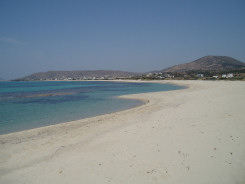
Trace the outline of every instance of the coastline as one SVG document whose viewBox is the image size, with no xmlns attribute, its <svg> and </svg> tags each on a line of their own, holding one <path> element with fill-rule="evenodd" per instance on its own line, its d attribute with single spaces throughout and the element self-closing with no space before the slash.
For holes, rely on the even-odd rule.
<svg viewBox="0 0 245 184">
<path fill-rule="evenodd" d="M 40 127 L 29 128 L 21 130 L 14 131 L 6 133 L 0 134 L 0 144 L 1 142 L 1 137 L 15 137 L 24 134 L 25 138 L 29 131 L 30 132 L 38 132 L 39 136 L 41 134 L 40 132 L 45 132 L 51 130 L 49 129 L 58 128 L 60 127 L 55 125 L 61 125 L 62 128 L 64 123 L 65 127 L 67 125 L 69 126 L 70 123 L 78 123 L 78 121 L 85 120 L 96 117 L 110 114 L 123 111 L 132 109 L 145 104 L 146 103 L 150 102 L 149 101 L 148 99 L 141 99 L 141 97 L 132 98 L 128 97 L 126 97 L 130 95 L 124 95 L 114 96 L 113 98 L 129 99 L 136 100 L 137 100 L 143 103 L 144 104 L 137 105 L 119 110 L 115 110 L 111 112 L 107 112 L 107 113 L 90 116 L 72 120 L 63 121 L 47 125 L 39 126 Z M 156 83 L 163 84 L 162 82 L 153 81 L 131 80 L 106 80 L 90 80 L 93 82 L 106 82 L 125 83 Z M 51 93 L 46 93 L 48 94 L 32 95 L 26 97 L 47 96 L 53 96 L 55 95 L 51 95 Z M 66 92 L 68 93 L 56 93 L 55 96 L 66 94 L 73 94 L 70 92 Z M 80 81 L 84 82 L 82 81 L 89 82 L 86 80 L 80 80 Z M 164 84 L 170 84 L 169 82 L 167 83 L 165 82 Z M 180 86 L 181 87 L 185 87 L 185 86 L 178 85 Z M 56 81 L 49 81 L 52 82 L 58 82 Z M 67 82 L 73 82 L 71 81 L 64 81 Z M 143 92 L 139 94 L 143 94 L 145 92 Z M 172 84 L 177 86 L 179 86 L 175 84 L 174 84 Z M 180 90 L 182 89 L 178 89 L 176 90 Z M 145 93 L 149 93 L 151 92 L 147 92 Z"/>
<path fill-rule="evenodd" d="M 209 183 L 245 183 L 245 153 L 244 135 L 245 119 L 243 115 L 245 94 L 245 83 L 241 81 L 166 81 L 162 82 L 188 86 L 188 89 L 129 95 L 121 97 L 144 100 L 148 103 L 131 109 L 80 120 L 4 135 L 0 135 L 0 150 L 1 155 L 0 162 L 0 183 L 15 183 L 20 181 L 24 183 L 105 183 L 109 182 L 116 183 Z"/>
<path fill-rule="evenodd" d="M 26 82 L 29 84 L 24 84 L 22 89 L 22 85 L 18 83 L 19 89 L 25 91 L 23 94 L 15 93 L 11 94 L 11 85 L 16 83 L 8 83 L 5 87 L 3 84 L 2 89 L 6 87 L 6 89 L 3 98 L 0 115 L 2 118 L 0 130 L 0 135 L 23 131 L 51 125 L 59 124 L 82 119 L 125 110 L 141 105 L 147 101 L 135 99 L 131 100 L 121 98 L 117 98 L 121 95 L 141 93 L 155 91 L 176 90 L 172 88 L 183 88 L 172 85 L 169 86 L 156 83 L 133 81 L 72 81 L 70 86 L 70 81 L 66 82 L 48 81 L 40 84 L 36 84 L 40 82 Z M 28 86 L 33 84 L 36 88 L 33 93 L 28 91 Z M 42 86 L 44 85 L 51 86 L 47 92 Z M 55 85 L 59 89 L 65 87 L 60 91 L 54 91 Z M 134 83 L 142 83 L 139 88 Z M 117 89 L 118 86 L 122 86 L 121 91 Z M 95 84 L 99 88 L 92 88 Z M 14 101 L 8 104 L 9 99 Z M 86 91 L 87 84 L 90 89 Z M 5 95 L 10 96 L 5 99 Z M 74 90 L 70 87 L 76 87 Z M 107 88 L 116 88 L 111 90 Z M 93 101 L 93 103 L 89 103 L 89 101 Z M 24 112 L 23 109 L 27 109 Z M 40 85 L 41 89 L 38 88 Z"/>
</svg>

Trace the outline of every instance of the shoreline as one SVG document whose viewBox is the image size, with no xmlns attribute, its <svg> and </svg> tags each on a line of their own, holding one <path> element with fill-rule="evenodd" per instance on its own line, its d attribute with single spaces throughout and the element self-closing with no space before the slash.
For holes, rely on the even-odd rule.
<svg viewBox="0 0 245 184">
<path fill-rule="evenodd" d="M 192 183 L 241 183 L 245 181 L 244 173 L 245 169 L 244 123 L 245 119 L 243 115 L 245 93 L 245 83 L 240 81 L 167 81 L 167 83 L 184 85 L 189 87 L 182 90 L 166 91 L 122 96 L 123 98 L 142 99 L 149 100 L 149 103 L 131 109 L 80 120 L 8 134 L 0 135 L 1 164 L 0 169 L 0 182 L 7 183 L 15 183 L 19 181 L 27 183 L 79 183 L 105 183 L 109 182 L 116 183 Z"/>
<path fill-rule="evenodd" d="M 42 132 L 47 130 L 51 128 L 55 128 L 54 126 L 61 124 L 62 127 L 62 124 L 66 124 L 69 126 L 70 123 L 77 123 L 78 121 L 87 120 L 89 121 L 90 118 L 101 117 L 99 116 L 107 115 L 120 112 L 127 110 L 133 109 L 138 107 L 144 105 L 149 102 L 149 99 L 142 99 L 139 97 L 133 98 L 127 97 L 131 95 L 129 94 L 130 95 L 123 95 L 114 97 L 116 98 L 129 99 L 141 101 L 143 104 L 133 107 L 117 111 L 113 112 L 106 113 L 104 114 L 87 117 L 80 119 L 63 122 L 56 123 L 39 127 L 22 130 L 1 134 L 0 135 L 0 144 L 1 142 L 1 137 L 8 136 L 8 135 L 11 136 L 18 136 L 18 134 L 23 134 L 34 131 L 38 131 L 40 130 Z M 93 81 L 109 82 L 113 82 L 132 83 L 153 83 L 166 84 L 170 84 L 172 83 L 167 82 L 151 81 L 146 81 L 128 80 L 117 80 L 119 81 L 111 80 L 102 81 L 104 80 L 94 80 Z M 186 87 L 184 86 L 178 85 L 181 87 Z M 143 93 L 136 93 L 139 94 L 145 94 Z M 42 96 L 46 96 L 44 95 L 39 95 Z M 177 90 L 181 90 L 183 89 L 179 89 Z M 150 93 L 152 92 L 148 92 L 146 93 Z M 177 84 L 172 84 L 174 85 L 176 85 Z M 132 95 L 134 95 L 135 94 L 130 94 Z M 59 95 L 61 94 L 56 94 Z M 67 94 L 69 94 L 68 92 Z M 43 130 L 44 129 L 46 130 Z"/>
</svg>

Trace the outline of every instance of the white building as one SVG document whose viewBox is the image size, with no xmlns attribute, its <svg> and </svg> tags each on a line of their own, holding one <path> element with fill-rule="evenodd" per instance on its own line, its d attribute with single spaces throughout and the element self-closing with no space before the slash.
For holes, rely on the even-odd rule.
<svg viewBox="0 0 245 184">
<path fill-rule="evenodd" d="M 226 74 L 222 74 L 222 78 L 226 78 L 228 76 Z"/>
<path fill-rule="evenodd" d="M 148 73 L 146 76 L 146 77 L 150 77 L 154 75 L 152 73 Z"/>
<path fill-rule="evenodd" d="M 230 74 L 222 74 L 222 78 L 233 78 L 234 77 L 233 73 L 228 73 Z"/>
<path fill-rule="evenodd" d="M 233 73 L 229 73 L 228 75 L 227 73 L 227 78 L 233 78 L 233 76 L 234 78 Z"/>
<path fill-rule="evenodd" d="M 205 76 L 202 74 L 197 74 L 197 77 L 201 78 Z"/>
</svg>

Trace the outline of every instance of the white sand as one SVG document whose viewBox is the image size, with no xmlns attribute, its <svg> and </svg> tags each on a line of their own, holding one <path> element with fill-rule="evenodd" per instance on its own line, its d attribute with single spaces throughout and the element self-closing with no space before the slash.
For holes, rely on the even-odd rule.
<svg viewBox="0 0 245 184">
<path fill-rule="evenodd" d="M 44 184 L 49 183 L 96 184 L 111 183 L 150 184 L 148 183 L 195 184 L 245 184 L 245 82 L 205 81 L 174 81 L 172 82 L 191 86 L 184 90 L 131 95 L 127 97 L 149 100 L 147 104 L 136 108 L 124 111 L 53 126 L 41 128 L 0 136 L 0 183 L 22 183 L 33 184 L 40 183 Z"/>
</svg>

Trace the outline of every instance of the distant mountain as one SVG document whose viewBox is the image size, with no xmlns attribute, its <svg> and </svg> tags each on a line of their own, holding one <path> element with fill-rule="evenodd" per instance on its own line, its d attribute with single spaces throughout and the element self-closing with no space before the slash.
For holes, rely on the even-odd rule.
<svg viewBox="0 0 245 184">
<path fill-rule="evenodd" d="M 103 78 L 107 79 L 112 78 L 126 77 L 135 76 L 139 74 L 137 73 L 121 71 L 103 70 L 83 70 L 81 71 L 52 71 L 35 73 L 25 77 L 17 79 L 15 80 L 56 80 L 75 79 L 86 79 Z"/>
<path fill-rule="evenodd" d="M 131 78 L 129 77 L 141 76 L 145 73 L 138 73 L 122 71 L 102 70 L 82 70 L 78 71 L 52 71 L 35 73 L 25 77 L 14 80 L 26 81 L 33 80 L 71 80 L 76 79 L 74 80 L 85 79 L 113 79 L 122 77 Z M 223 71 L 236 70 L 245 69 L 245 63 L 239 61 L 233 58 L 226 56 L 206 56 L 191 62 L 174 66 L 160 71 L 155 71 L 150 73 L 159 72 L 177 72 L 198 71 Z"/>
<path fill-rule="evenodd" d="M 245 68 L 245 63 L 239 61 L 233 58 L 225 56 L 206 56 L 191 62 L 174 66 L 166 69 L 162 70 L 162 72 L 175 72 L 194 71 L 223 71 L 240 69 Z"/>
</svg>

